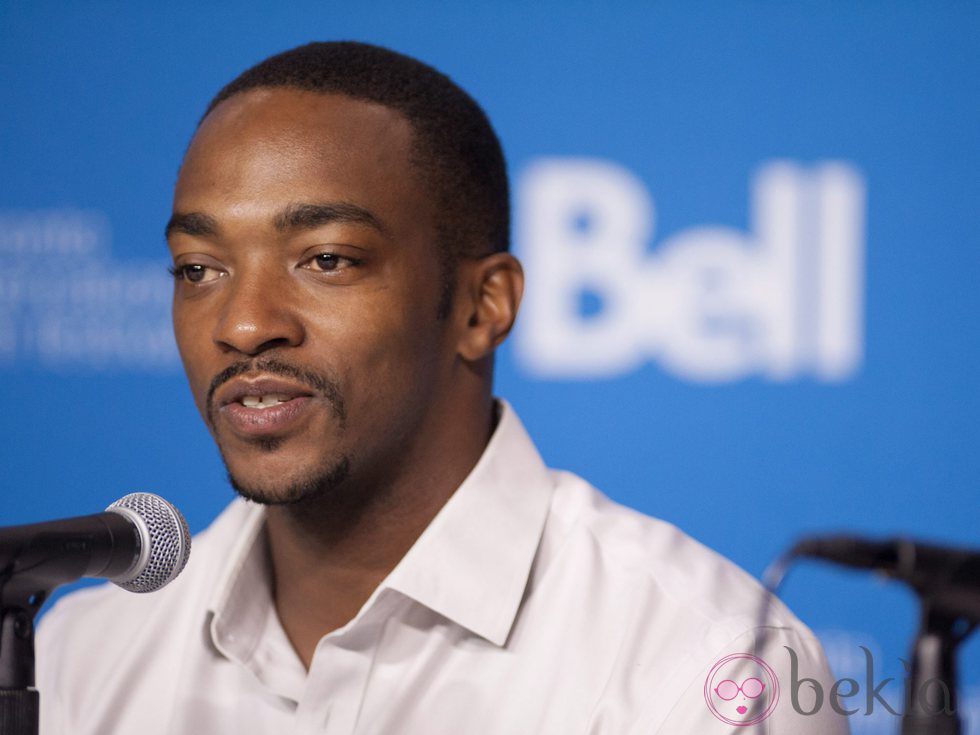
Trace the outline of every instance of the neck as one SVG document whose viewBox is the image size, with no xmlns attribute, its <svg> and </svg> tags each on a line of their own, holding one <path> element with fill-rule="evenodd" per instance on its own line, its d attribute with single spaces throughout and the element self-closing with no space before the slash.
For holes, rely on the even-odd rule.
<svg viewBox="0 0 980 735">
<path fill-rule="evenodd" d="M 417 442 L 398 464 L 398 472 L 353 476 L 332 491 L 291 505 L 269 507 L 267 529 L 277 611 L 284 628 L 305 666 L 309 668 L 319 638 L 351 621 L 376 588 L 404 556 L 478 461 L 493 430 L 493 405 L 488 393 L 478 410 L 471 409 L 452 418 L 436 420 L 417 434 L 427 440 Z"/>
</svg>

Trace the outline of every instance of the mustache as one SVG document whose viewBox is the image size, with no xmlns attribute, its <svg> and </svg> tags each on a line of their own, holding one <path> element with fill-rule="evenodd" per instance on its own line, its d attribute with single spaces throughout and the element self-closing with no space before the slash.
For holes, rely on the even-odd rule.
<svg viewBox="0 0 980 735">
<path fill-rule="evenodd" d="M 207 419 L 210 426 L 214 427 L 214 394 L 222 385 L 236 377 L 251 372 L 261 372 L 290 378 L 313 390 L 317 394 L 327 399 L 338 418 L 342 428 L 346 425 L 347 414 L 345 401 L 337 382 L 326 375 L 296 366 L 277 358 L 266 358 L 259 360 L 247 360 L 231 365 L 215 375 L 209 386 L 206 402 Z"/>
</svg>

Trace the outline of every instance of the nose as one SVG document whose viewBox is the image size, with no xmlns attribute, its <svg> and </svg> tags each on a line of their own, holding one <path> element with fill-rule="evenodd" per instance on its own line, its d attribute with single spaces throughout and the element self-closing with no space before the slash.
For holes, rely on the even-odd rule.
<svg viewBox="0 0 980 735">
<path fill-rule="evenodd" d="M 223 351 L 253 357 L 271 349 L 300 346 L 305 338 L 305 331 L 301 317 L 293 305 L 287 276 L 278 277 L 268 271 L 251 275 L 243 273 L 233 276 L 225 291 L 226 296 L 213 332 L 213 341 Z"/>
</svg>

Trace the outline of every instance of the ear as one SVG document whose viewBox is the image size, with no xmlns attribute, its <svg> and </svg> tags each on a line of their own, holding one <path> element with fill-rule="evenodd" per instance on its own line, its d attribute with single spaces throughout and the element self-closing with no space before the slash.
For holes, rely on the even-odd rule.
<svg viewBox="0 0 980 735">
<path fill-rule="evenodd" d="M 455 312 L 459 327 L 458 354 L 467 361 L 475 362 L 489 356 L 504 340 L 514 325 L 524 287 L 523 269 L 519 261 L 509 253 L 495 253 L 481 258 L 465 261 L 459 265 L 457 291 L 458 300 Z"/>
</svg>

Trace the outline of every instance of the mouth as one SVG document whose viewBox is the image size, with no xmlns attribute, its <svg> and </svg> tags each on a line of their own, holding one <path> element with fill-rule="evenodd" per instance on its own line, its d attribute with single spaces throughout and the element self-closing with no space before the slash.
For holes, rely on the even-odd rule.
<svg viewBox="0 0 980 735">
<path fill-rule="evenodd" d="M 314 394 L 310 389 L 292 382 L 270 377 L 244 378 L 231 380 L 215 394 L 215 403 L 218 408 L 218 416 L 226 422 L 233 432 L 245 438 L 252 438 L 282 434 L 295 427 L 314 403 Z"/>
<path fill-rule="evenodd" d="M 741 715 L 744 715 L 747 711 L 747 707 L 743 706 L 745 705 L 741 705 L 736 708 L 737 712 Z"/>
</svg>

